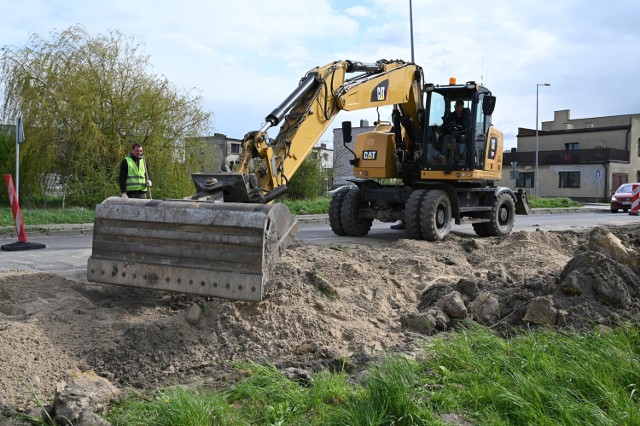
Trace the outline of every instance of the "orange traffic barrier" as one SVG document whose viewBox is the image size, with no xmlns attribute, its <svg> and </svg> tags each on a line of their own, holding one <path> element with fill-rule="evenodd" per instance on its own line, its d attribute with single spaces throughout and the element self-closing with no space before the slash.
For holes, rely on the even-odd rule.
<svg viewBox="0 0 640 426">
<path fill-rule="evenodd" d="M 13 243 L 0 246 L 0 250 L 11 251 L 45 248 L 46 245 L 39 243 L 31 243 L 27 241 L 27 237 L 16 191 L 13 182 L 11 174 L 4 174 L 4 180 L 7 187 L 9 199 L 18 238 L 18 242 Z"/>
<path fill-rule="evenodd" d="M 635 216 L 639 215 L 640 197 L 640 184 L 633 184 L 632 187 L 631 210 L 630 208 L 629 214 L 631 215 L 635 215 Z"/>
</svg>

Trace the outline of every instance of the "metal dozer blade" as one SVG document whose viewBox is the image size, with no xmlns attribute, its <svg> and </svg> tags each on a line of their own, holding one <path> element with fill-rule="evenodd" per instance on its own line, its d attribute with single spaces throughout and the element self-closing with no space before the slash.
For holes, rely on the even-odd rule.
<svg viewBox="0 0 640 426">
<path fill-rule="evenodd" d="M 283 204 L 267 204 L 212 201 L 201 193 L 198 200 L 191 199 L 157 200 L 109 198 L 96 206 L 96 218 L 94 224 L 92 253 L 88 261 L 87 281 L 249 301 L 262 301 L 264 287 L 279 257 L 298 230 L 296 219 Z M 229 174 L 230 181 L 237 183 L 237 174 Z"/>
</svg>

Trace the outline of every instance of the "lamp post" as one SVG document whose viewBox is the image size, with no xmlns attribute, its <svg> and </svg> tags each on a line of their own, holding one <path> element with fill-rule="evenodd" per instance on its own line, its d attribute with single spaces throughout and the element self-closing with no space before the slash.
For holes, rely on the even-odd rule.
<svg viewBox="0 0 640 426">
<path fill-rule="evenodd" d="M 412 2 L 411 0 L 409 1 L 410 21 L 410 34 L 411 54 L 411 62 L 415 64 L 414 53 L 414 49 L 413 28 L 412 7 Z"/>
<path fill-rule="evenodd" d="M 536 90 L 536 139 L 535 162 L 535 196 L 538 197 L 539 180 L 538 175 L 538 165 L 539 148 L 538 125 L 538 116 L 539 94 L 539 86 L 550 86 L 550 83 L 537 83 Z"/>
</svg>

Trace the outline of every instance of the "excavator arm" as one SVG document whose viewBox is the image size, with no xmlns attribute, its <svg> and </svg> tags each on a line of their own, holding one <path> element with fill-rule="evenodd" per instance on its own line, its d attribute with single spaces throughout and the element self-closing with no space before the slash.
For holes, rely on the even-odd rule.
<svg viewBox="0 0 640 426">
<path fill-rule="evenodd" d="M 413 131 L 417 133 L 418 119 L 418 108 L 422 106 L 421 97 L 421 88 L 423 80 L 422 69 L 414 64 L 401 61 L 380 60 L 373 64 L 342 60 L 312 69 L 301 80 L 297 88 L 276 108 L 266 117 L 264 126 L 260 130 L 247 133 L 242 142 L 242 154 L 236 173 L 195 174 L 194 179 L 198 192 L 197 197 L 211 196 L 217 192 L 223 192 L 222 200 L 226 202 L 248 202 L 267 203 L 286 192 L 286 185 L 340 111 L 351 111 L 392 105 L 410 120 Z M 266 134 L 269 129 L 281 125 L 278 134 L 273 140 Z"/>
</svg>

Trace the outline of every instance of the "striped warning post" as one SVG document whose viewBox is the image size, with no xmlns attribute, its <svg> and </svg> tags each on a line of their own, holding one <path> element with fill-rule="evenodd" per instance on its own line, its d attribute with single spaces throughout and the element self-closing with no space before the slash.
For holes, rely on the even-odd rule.
<svg viewBox="0 0 640 426">
<path fill-rule="evenodd" d="M 632 189 L 631 208 L 629 212 L 629 215 L 635 215 L 635 216 L 639 215 L 640 197 L 640 184 L 632 184 Z"/>
<path fill-rule="evenodd" d="M 0 250 L 11 251 L 45 248 L 46 245 L 39 243 L 31 243 L 27 241 L 27 237 L 17 196 L 11 174 L 4 174 L 4 180 L 7 187 L 9 199 L 17 233 L 18 238 L 18 242 L 13 243 L 0 246 Z"/>
</svg>

